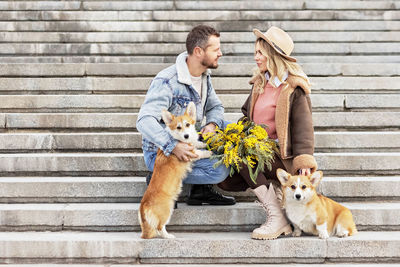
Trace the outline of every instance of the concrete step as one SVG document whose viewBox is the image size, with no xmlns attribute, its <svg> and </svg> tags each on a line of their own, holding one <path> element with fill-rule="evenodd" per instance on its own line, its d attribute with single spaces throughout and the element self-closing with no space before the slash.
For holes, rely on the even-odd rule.
<svg viewBox="0 0 400 267">
<path fill-rule="evenodd" d="M 301 9 L 368 9 L 376 10 L 387 9 L 395 9 L 399 5 L 394 1 L 386 1 L 383 3 L 379 1 L 369 1 L 365 4 L 360 1 L 338 1 L 331 5 L 329 1 L 316 1 L 288 2 L 278 3 L 270 0 L 268 1 L 253 1 L 249 3 L 240 1 L 217 1 L 213 4 L 208 1 L 198 1 L 194 3 L 190 1 L 180 1 L 176 3 L 173 8 L 187 10 L 185 9 L 194 10 L 200 9 L 213 10 L 238 10 L 265 9 L 269 10 L 294 9 L 294 10 Z M 135 10 L 136 6 L 128 2 L 121 1 L 121 2 L 116 1 L 110 2 L 98 1 L 94 2 L 88 1 L 84 3 L 83 8 L 89 10 Z"/>
<path fill-rule="evenodd" d="M 66 230 L 91 231 L 140 231 L 138 216 L 139 203 L 115 203 L 80 203 L 78 204 L 0 204 L 0 211 L 1 221 L 0 230 L 5 231 L 62 231 Z M 172 231 L 221 231 L 226 232 L 251 231 L 266 221 L 266 213 L 258 204 L 242 202 L 231 206 L 188 206 L 182 203 L 177 204 L 179 209 L 175 209 L 167 228 Z M 400 202 L 387 203 L 383 202 L 360 202 L 358 203 L 342 203 L 352 211 L 358 230 L 383 230 L 400 231 Z"/>
<path fill-rule="evenodd" d="M 51 203 L 102 202 L 138 202 L 143 194 L 146 187 L 144 177 L 128 177 L 2 177 L 0 183 L 2 185 L 0 203 L 26 203 L 35 202 Z M 383 200 L 398 200 L 400 196 L 399 189 L 400 178 L 397 176 L 381 176 L 371 177 L 367 176 L 359 177 L 332 177 L 328 176 L 323 179 L 319 192 L 336 200 L 343 201 L 355 201 L 367 198 L 370 200 L 376 199 Z M 254 200 L 254 194 L 250 192 L 223 192 L 226 194 L 234 196 L 240 201 L 250 201 Z M 181 201 L 187 196 L 189 188 L 184 184 Z"/>
<path fill-rule="evenodd" d="M 280 238 L 276 240 L 268 241 L 250 240 L 250 232 L 228 233 L 213 232 L 209 233 L 176 233 L 177 239 L 141 240 L 138 232 L 118 233 L 111 233 L 59 232 L 55 233 L 47 232 L 0 233 L 0 247 L 2 252 L 1 263 L 24 263 L 112 263 L 202 263 L 216 264 L 227 263 L 298 263 L 351 262 L 376 263 L 389 262 L 396 263 L 400 261 L 398 252 L 400 248 L 400 232 L 361 232 L 354 236 L 347 238 L 330 238 L 326 240 L 321 240 L 316 237 Z"/>
<path fill-rule="evenodd" d="M 265 20 L 265 11 L 269 14 L 268 19 L 273 20 L 398 20 L 400 17 L 400 11 L 396 10 L 386 10 L 371 12 L 366 12 L 362 9 L 354 10 L 302 10 L 272 11 L 268 9 L 262 10 L 232 10 L 228 11 L 220 10 L 183 10 L 175 11 L 170 10 L 156 11 L 46 11 L 3 11 L 0 15 L 2 21 L 76 21 L 170 21 L 174 20 L 185 21 L 208 21 Z"/>
<path fill-rule="evenodd" d="M 13 54 L 21 56 L 22 55 L 80 55 L 176 55 L 185 50 L 185 44 L 181 43 L 145 43 L 147 44 L 138 43 L 60 43 L 0 43 L 0 55 L 8 55 Z M 312 43 L 312 49 L 310 49 L 310 43 L 306 42 L 301 43 L 297 41 L 293 56 L 302 55 L 345 55 L 349 54 L 356 55 L 370 55 L 368 54 L 380 55 L 399 54 L 400 50 L 398 42 L 362 43 Z M 222 53 L 226 55 L 252 55 L 254 50 L 254 42 L 250 43 L 226 43 L 221 46 Z"/>
<path fill-rule="evenodd" d="M 0 111 L 5 112 L 83 112 L 138 112 L 145 99 L 145 95 L 127 95 L 123 94 L 113 95 L 108 94 L 104 95 L 0 95 L 0 102 L 4 104 L 1 106 Z M 400 108 L 400 94 L 312 94 L 311 99 L 314 111 L 341 111 L 372 110 L 377 111 L 381 109 L 390 110 L 394 111 Z M 242 106 L 248 97 L 248 93 L 243 94 L 219 94 L 220 99 L 225 108 L 225 112 L 240 112 Z"/>
<path fill-rule="evenodd" d="M 55 94 L 79 94 L 80 92 L 88 94 L 100 93 L 129 93 L 145 95 L 153 77 L 83 77 L 79 78 L 69 77 L 50 77 L 46 78 L 36 77 L 15 77 L 17 78 L 2 77 L 0 80 L 0 91 L 4 94 L 42 94 L 46 93 Z M 312 95 L 315 93 L 350 93 L 357 94 L 380 93 L 398 93 L 400 89 L 400 77 L 310 77 L 312 84 Z M 213 86 L 218 94 L 231 93 L 249 93 L 251 88 L 249 84 L 250 77 L 212 77 Z"/>
<path fill-rule="evenodd" d="M 139 132 L 101 132 L 95 133 L 91 132 L 73 133 L 46 133 L 40 132 L 18 133 L 9 132 L 11 133 L 0 133 L 0 151 L 6 152 L 51 151 L 131 151 L 141 152 L 142 138 Z M 349 131 L 337 132 L 321 132 L 317 131 L 315 134 L 315 152 L 389 152 L 400 152 L 400 132 L 371 132 L 367 131 L 363 132 L 347 132 Z"/>
<path fill-rule="evenodd" d="M 151 43 L 157 42 L 162 43 L 185 43 L 188 32 L 135 32 L 134 34 L 131 32 L 9 32 L 5 31 L 0 33 L 2 42 L 19 43 L 17 42 L 48 43 L 57 43 L 61 42 L 70 43 Z M 309 29 L 305 35 L 305 32 L 288 31 L 295 43 L 300 42 L 310 42 L 308 43 L 323 42 L 341 43 L 350 42 L 396 42 L 400 41 L 399 33 L 395 31 L 389 32 L 375 31 L 358 31 L 348 32 L 312 31 Z M 220 32 L 220 38 L 223 45 L 226 43 L 253 43 L 254 37 L 253 31 L 245 32 L 231 32 Z M 107 11 L 107 20 L 113 20 L 109 17 L 114 12 Z M 283 15 L 291 11 L 278 11 Z M 50 15 L 57 14 L 55 11 L 47 12 Z M 269 11 L 268 14 L 276 14 L 276 11 Z M 34 12 L 35 16 L 44 12 Z M 19 16 L 14 19 L 23 19 Z M 1 15 L 7 15 L 4 11 Z M 105 18 L 100 15 L 99 19 Z M 330 15 L 330 11 L 325 13 Z M 98 13 L 103 15 L 103 11 Z M 86 15 L 81 18 L 86 19 Z"/>
<path fill-rule="evenodd" d="M 108 131 L 114 131 L 118 129 L 133 131 L 136 127 L 137 113 L 0 113 L 0 128 L 7 129 L 59 129 L 80 130 L 91 129 L 89 130 L 104 129 Z M 352 129 L 395 129 L 399 128 L 400 122 L 400 112 L 386 111 L 388 112 L 313 112 L 313 122 L 316 130 L 343 129 L 351 130 Z M 242 117 L 243 113 L 225 113 L 224 117 L 226 121 L 234 122 Z"/>
<path fill-rule="evenodd" d="M 25 11 L 30 10 L 34 11 L 51 10 L 67 10 L 101 10 L 108 11 L 117 10 L 121 11 L 132 10 L 173 10 L 171 9 L 194 10 L 202 9 L 209 10 L 257 10 L 261 9 L 272 10 L 280 10 L 284 9 L 293 10 L 311 10 L 315 9 L 320 10 L 376 10 L 395 10 L 399 8 L 398 2 L 394 1 L 336 1 L 332 3 L 329 1 L 316 1 L 316 0 L 296 2 L 286 2 L 278 3 L 271 0 L 267 1 L 254 1 L 250 2 L 234 1 L 215 1 L 215 4 L 208 1 L 198 1 L 194 3 L 191 1 L 180 1 L 176 3 L 172 1 L 82 1 L 55 2 L 51 1 L 5 1 L 1 3 L 0 10 L 10 11 L 15 10 L 20 10 Z"/>
<path fill-rule="evenodd" d="M 153 77 L 159 72 L 172 64 L 155 64 L 103 63 L 66 63 L 64 64 L 52 63 L 10 64 L 4 63 L 0 65 L 0 77 L 33 77 L 37 76 L 44 77 L 60 76 L 64 77 L 101 76 L 147 77 Z M 305 72 L 311 76 L 386 76 L 384 77 L 397 76 L 400 72 L 400 64 L 394 63 L 323 63 L 303 63 L 302 66 Z M 250 77 L 252 72 L 251 71 L 254 67 L 254 63 L 244 63 L 240 64 L 234 63 L 222 63 L 220 67 L 212 72 L 213 77 L 223 76 Z"/>
<path fill-rule="evenodd" d="M 250 2 L 234 1 L 216 1 L 214 4 L 203 0 L 195 3 L 188 1 L 180 1 L 175 5 L 179 9 L 194 9 L 225 10 L 248 9 L 252 9 L 256 10 L 261 9 L 273 10 L 278 9 L 278 10 L 287 9 L 301 10 L 306 9 L 329 10 L 344 10 L 348 9 L 367 10 L 371 10 L 392 9 L 398 7 L 398 2 L 392 1 L 343 1 L 343 0 L 332 3 L 328 1 L 314 1 L 316 0 L 308 1 L 281 2 L 267 1 L 254 1 Z"/>
<path fill-rule="evenodd" d="M 174 64 L 176 60 L 176 55 L 153 56 L 149 55 L 144 56 L 138 55 L 127 55 L 123 56 L 107 55 L 94 56 L 92 55 L 88 56 L 72 55 L 45 56 L 39 55 L 27 55 L 23 56 L 18 55 L 14 56 L 0 56 L 0 63 L 79 63 L 147 63 L 170 63 L 170 65 Z M 396 63 L 400 62 L 400 55 L 373 55 L 371 54 L 367 57 L 360 55 L 348 55 L 344 56 L 338 55 L 324 55 L 324 57 L 312 55 L 297 55 L 296 57 L 301 64 L 306 63 L 385 63 Z M 221 63 L 254 63 L 254 57 L 249 55 L 247 56 L 243 55 L 237 56 L 224 55 L 219 61 Z"/>
<path fill-rule="evenodd" d="M 3 1 L 0 5 L 0 10 L 29 10 L 33 11 L 52 10 L 77 10 L 86 9 L 90 10 L 97 6 L 102 8 L 107 11 L 120 6 L 130 9 L 135 10 L 162 10 L 169 9 L 173 8 L 173 1 L 132 1 L 127 3 L 115 1 L 112 3 L 98 1 L 94 2 L 88 1 L 70 1 L 66 2 L 42 1 Z"/>
<path fill-rule="evenodd" d="M 28 21 L 4 21 L 0 22 L 0 31 L 43 32 L 111 32 L 109 31 L 120 32 L 152 31 L 159 32 L 188 32 L 200 22 L 196 21 L 186 21 L 177 20 L 173 21 Z M 214 21 L 207 23 L 222 32 L 229 31 L 240 31 L 251 32 L 253 28 L 261 29 L 265 29 L 273 25 L 277 26 L 288 31 L 308 31 L 317 29 L 321 31 L 396 31 L 400 30 L 400 21 L 369 21 L 351 20 L 341 21 L 333 20 L 311 21 L 292 21 L 270 20 L 269 21 L 257 20 L 235 21 Z M 124 3 L 130 3 L 125 0 Z"/>
<path fill-rule="evenodd" d="M 365 151 L 387 151 L 397 151 L 400 147 L 400 134 L 398 131 L 388 132 L 371 132 L 367 131 L 359 132 L 351 132 L 347 131 L 341 132 L 320 132 L 316 131 L 315 134 L 315 148 L 317 152 L 329 152 L 338 151 L 342 152 L 351 151 L 358 151 L 356 152 Z"/>
<path fill-rule="evenodd" d="M 2 177 L 0 180 L 0 203 L 102 203 L 138 203 L 146 190 L 145 177 L 131 177 L 126 177 Z M 351 177 L 336 177 L 328 176 L 323 178 L 322 182 L 318 189 L 319 192 L 337 201 L 345 202 L 364 201 L 400 201 L 400 176 L 381 176 L 371 177 L 367 176 Z M 221 190 L 224 194 L 233 196 L 240 202 L 244 201 L 246 202 L 255 200 L 255 196 L 250 190 L 243 192 L 226 192 Z M 180 199 L 181 203 L 189 193 L 189 185 L 184 185 Z"/>
<path fill-rule="evenodd" d="M 121 150 L 128 151 L 141 151 L 142 141 L 141 135 L 137 132 L 115 132 L 85 133 L 35 133 L 31 132 L 27 133 L 0 133 L 0 151 L 57 151 L 98 151 L 96 150 L 109 151 Z"/>
<path fill-rule="evenodd" d="M 59 176 L 78 176 L 82 175 L 99 176 L 122 176 L 143 175 L 148 172 L 141 153 L 29 153 L 7 154 L 0 154 L 0 176 L 21 176 L 25 175 L 34 176 L 42 175 Z M 400 152 L 395 152 L 379 153 L 375 152 L 367 153 L 356 153 L 315 153 L 316 159 L 319 165 L 319 169 L 323 170 L 326 175 L 343 175 L 347 174 L 368 175 L 396 175 L 400 172 L 400 167 L 398 163 L 400 159 Z"/>
<path fill-rule="evenodd" d="M 399 112 L 393 112 L 387 111 L 389 112 L 313 112 L 313 125 L 316 130 L 334 130 L 332 129 L 340 130 L 347 129 L 345 130 L 388 129 L 397 129 L 400 124 L 400 116 Z M 241 118 L 244 115 L 241 113 L 225 113 L 225 120 L 229 121 L 234 122 Z"/>
<path fill-rule="evenodd" d="M 218 264 L 140 264 L 144 267 L 211 267 L 218 266 Z M 62 264 L 10 264 L 6 267 L 29 267 L 33 266 L 34 267 L 38 266 L 43 267 L 88 267 L 88 265 L 74 264 L 70 264 L 66 265 Z M 387 264 L 383 263 L 367 264 L 360 264 L 346 263 L 342 264 L 338 263 L 335 263 L 335 267 L 372 267 L 376 266 L 385 267 L 392 267 L 399 266 L 396 264 Z M 132 265 L 126 264 L 122 265 L 118 264 L 114 265 L 114 264 L 110 265 L 110 264 L 103 265 L 97 264 L 91 264 L 90 267 L 137 267 L 137 265 Z M 222 264 L 226 267 L 242 267 L 246 266 L 257 267 L 265 267 L 265 265 L 257 264 Z M 275 267 L 306 267 L 311 266 L 308 264 L 274 264 Z M 327 263 L 325 264 L 313 264 L 312 267 L 324 267 L 331 265 Z"/>
</svg>

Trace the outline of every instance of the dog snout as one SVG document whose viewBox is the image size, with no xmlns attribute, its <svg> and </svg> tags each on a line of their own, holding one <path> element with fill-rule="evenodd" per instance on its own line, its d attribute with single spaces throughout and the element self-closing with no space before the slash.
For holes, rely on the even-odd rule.
<svg viewBox="0 0 400 267">
<path fill-rule="evenodd" d="M 300 200 L 301 196 L 300 194 L 295 194 L 295 198 L 298 200 Z"/>
<path fill-rule="evenodd" d="M 185 134 L 184 137 L 186 139 L 190 138 L 189 137 L 189 134 Z"/>
</svg>

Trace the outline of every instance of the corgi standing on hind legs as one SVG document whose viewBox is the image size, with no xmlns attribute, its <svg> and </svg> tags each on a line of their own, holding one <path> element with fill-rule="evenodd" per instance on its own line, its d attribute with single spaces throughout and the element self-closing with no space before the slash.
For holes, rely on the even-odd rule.
<svg viewBox="0 0 400 267">
<path fill-rule="evenodd" d="M 161 150 L 158 150 L 154 167 L 153 174 L 148 187 L 142 199 L 138 214 L 142 232 L 142 238 L 147 239 L 153 238 L 159 236 L 163 238 L 174 238 L 174 236 L 166 231 L 166 224 L 168 224 L 174 208 L 174 204 L 180 194 L 183 180 L 191 170 L 192 161 L 180 161 L 173 153 L 169 156 L 165 156 Z M 183 116 L 175 116 L 167 111 L 162 111 L 162 117 L 168 131 L 172 137 L 179 141 L 191 144 L 195 147 L 194 153 L 199 156 L 193 160 L 210 157 L 213 152 L 205 150 L 198 150 L 195 148 L 206 148 L 205 144 L 198 141 L 198 134 L 195 128 L 196 116 L 196 108 L 193 102 L 190 102 Z"/>
<path fill-rule="evenodd" d="M 281 169 L 277 169 L 277 176 L 283 187 L 283 203 L 288 217 L 294 226 L 293 236 L 300 236 L 302 231 L 310 234 L 317 235 L 321 238 L 324 239 L 334 235 L 340 237 L 344 237 L 353 235 L 357 233 L 356 227 L 351 213 L 349 209 L 334 201 L 324 196 L 317 194 L 316 189 L 321 180 L 323 175 L 321 171 L 317 171 L 312 174 L 307 176 L 303 175 L 292 175 Z"/>
</svg>

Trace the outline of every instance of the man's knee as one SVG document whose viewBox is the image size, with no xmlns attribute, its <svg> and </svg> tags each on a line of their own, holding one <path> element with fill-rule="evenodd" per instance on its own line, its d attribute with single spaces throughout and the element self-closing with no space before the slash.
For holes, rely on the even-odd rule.
<svg viewBox="0 0 400 267">
<path fill-rule="evenodd" d="M 214 169 L 212 173 L 210 173 L 210 176 L 213 177 L 215 182 L 213 183 L 217 184 L 223 181 L 228 177 L 230 170 L 223 165 L 221 165 Z"/>
</svg>

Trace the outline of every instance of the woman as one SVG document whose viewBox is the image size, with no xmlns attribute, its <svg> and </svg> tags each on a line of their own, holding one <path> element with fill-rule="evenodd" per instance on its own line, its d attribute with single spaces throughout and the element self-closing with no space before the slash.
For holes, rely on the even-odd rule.
<svg viewBox="0 0 400 267">
<path fill-rule="evenodd" d="M 240 173 L 226 179 L 226 180 L 218 186 L 227 191 L 244 191 L 250 187 L 257 196 L 267 213 L 267 222 L 253 231 L 252 238 L 259 239 L 274 239 L 283 234 L 289 234 L 292 230 L 281 208 L 273 187 L 269 185 L 272 181 L 275 185 L 279 185 L 276 175 L 276 169 L 281 168 L 293 174 L 308 175 L 317 169 L 317 165 L 313 156 L 314 148 L 314 135 L 312 121 L 309 80 L 297 63 L 295 58 L 290 56 L 294 46 L 292 39 L 287 33 L 276 27 L 272 27 L 264 34 L 256 29 L 252 31 L 258 38 L 255 44 L 255 54 L 254 59 L 258 66 L 250 82 L 253 86 L 250 94 L 242 108 L 243 115 L 258 124 L 266 124 L 269 137 L 277 140 L 279 151 L 276 155 L 271 171 L 265 166 L 265 173 L 260 173 L 256 180 L 256 184 L 251 180 L 246 165 L 242 168 Z"/>
</svg>

